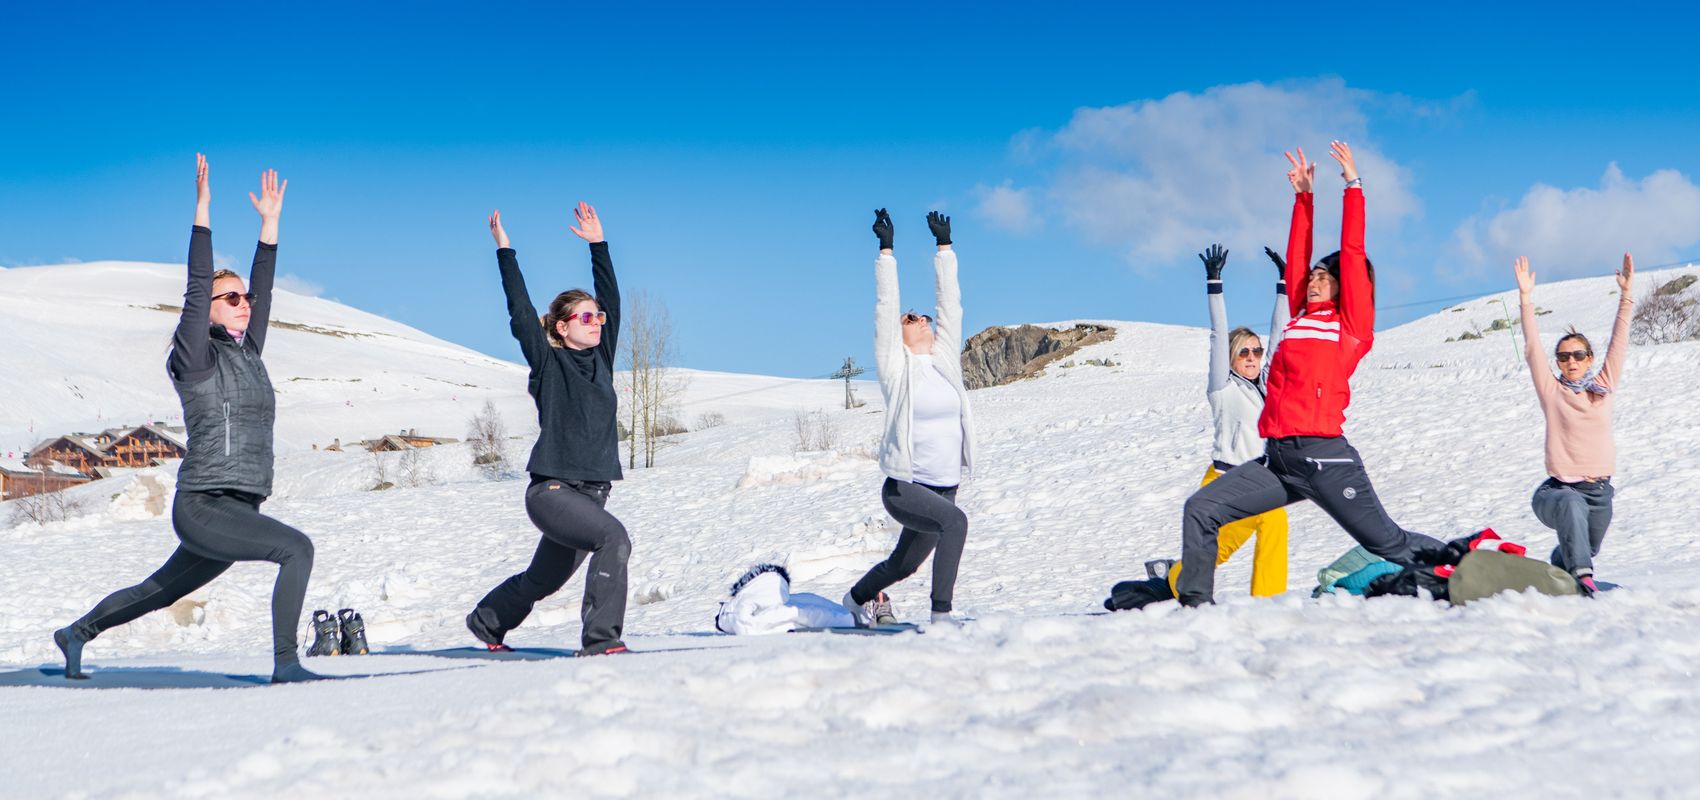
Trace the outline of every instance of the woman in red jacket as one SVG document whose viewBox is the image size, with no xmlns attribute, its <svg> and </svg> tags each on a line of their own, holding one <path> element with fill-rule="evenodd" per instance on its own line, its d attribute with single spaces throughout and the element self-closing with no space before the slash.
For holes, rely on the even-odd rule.
<svg viewBox="0 0 1700 800">
<path fill-rule="evenodd" d="M 1300 150 L 1287 176 L 1296 193 L 1287 254 L 1287 284 L 1303 290 L 1289 296 L 1291 319 L 1270 365 L 1265 403 L 1258 430 L 1267 441 L 1264 460 L 1245 462 L 1194 493 L 1186 502 L 1183 517 L 1182 569 L 1177 586 L 1179 600 L 1190 607 L 1212 602 L 1219 527 L 1303 500 L 1313 501 L 1371 553 L 1405 566 L 1444 546 L 1435 538 L 1401 529 L 1388 515 L 1375 495 L 1359 456 L 1340 430 L 1350 398 L 1349 378 L 1373 344 L 1374 301 L 1373 270 L 1364 250 L 1364 198 L 1351 151 L 1344 142 L 1333 142 L 1331 155 L 1341 164 L 1346 184 L 1340 250 L 1311 266 L 1314 167 Z"/>
</svg>

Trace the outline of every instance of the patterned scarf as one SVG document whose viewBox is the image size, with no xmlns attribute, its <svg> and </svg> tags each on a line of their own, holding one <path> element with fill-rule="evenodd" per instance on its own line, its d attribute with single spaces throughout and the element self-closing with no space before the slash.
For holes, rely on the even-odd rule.
<svg viewBox="0 0 1700 800">
<path fill-rule="evenodd" d="M 1611 393 L 1611 388 L 1599 383 L 1595 376 L 1590 375 L 1581 381 L 1571 381 L 1561 376 L 1557 376 L 1559 383 L 1579 394 L 1585 391 L 1605 397 Z"/>
</svg>

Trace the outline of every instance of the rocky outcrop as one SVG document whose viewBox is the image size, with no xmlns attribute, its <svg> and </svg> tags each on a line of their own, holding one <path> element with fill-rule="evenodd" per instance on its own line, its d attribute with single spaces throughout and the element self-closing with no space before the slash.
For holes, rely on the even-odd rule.
<svg viewBox="0 0 1700 800">
<path fill-rule="evenodd" d="M 962 364 L 965 384 L 970 390 L 1000 385 L 1035 376 L 1047 365 L 1084 347 L 1113 339 L 1116 332 L 1114 328 L 1102 325 L 1080 324 L 1071 328 L 1059 330 L 1032 325 L 988 328 L 969 339 L 962 353 Z"/>
</svg>

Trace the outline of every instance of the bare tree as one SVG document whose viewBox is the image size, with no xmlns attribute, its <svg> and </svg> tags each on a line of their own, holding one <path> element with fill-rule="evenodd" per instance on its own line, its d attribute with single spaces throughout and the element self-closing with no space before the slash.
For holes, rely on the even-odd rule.
<svg viewBox="0 0 1700 800">
<path fill-rule="evenodd" d="M 434 467 L 424 456 L 423 448 L 408 446 L 399 453 L 398 460 L 399 485 L 410 488 L 437 484 L 437 478 Z"/>
<path fill-rule="evenodd" d="M 1668 282 L 1648 292 L 1635 306 L 1631 326 L 1631 340 L 1637 344 L 1666 343 L 1700 338 L 1700 304 L 1685 295 L 1686 290 L 1696 282 L 1694 276 L 1688 275 Z"/>
<path fill-rule="evenodd" d="M 834 449 L 838 442 L 837 428 L 832 418 L 822 410 L 806 411 L 799 409 L 794 414 L 795 450 L 799 452 L 825 451 Z"/>
<path fill-rule="evenodd" d="M 69 499 L 62 488 L 55 490 L 50 487 L 49 466 L 43 465 L 36 479 L 37 484 L 35 493 L 15 499 L 9 523 L 14 526 L 26 523 L 41 525 L 51 522 L 63 521 L 77 515 L 83 509 L 80 503 Z"/>
<path fill-rule="evenodd" d="M 507 429 L 499 411 L 492 401 L 487 399 L 480 411 L 469 419 L 467 438 L 472 452 L 473 462 L 487 477 L 494 478 L 504 475 L 507 470 Z"/>
<path fill-rule="evenodd" d="M 687 430 L 677 420 L 676 406 L 687 384 L 686 379 L 673 365 L 677 357 L 676 343 L 671 326 L 670 315 L 665 303 L 641 291 L 627 298 L 623 310 L 621 337 L 628 370 L 622 392 L 627 405 L 622 411 L 624 426 L 631 434 L 627 440 L 628 468 L 636 468 L 641 453 L 644 468 L 654 467 L 658 450 L 667 445 L 669 437 Z"/>
<path fill-rule="evenodd" d="M 392 479 L 393 469 L 384 452 L 374 449 L 369 449 L 369 455 L 370 459 L 369 468 L 373 483 L 371 491 L 394 489 L 396 485 Z"/>
</svg>

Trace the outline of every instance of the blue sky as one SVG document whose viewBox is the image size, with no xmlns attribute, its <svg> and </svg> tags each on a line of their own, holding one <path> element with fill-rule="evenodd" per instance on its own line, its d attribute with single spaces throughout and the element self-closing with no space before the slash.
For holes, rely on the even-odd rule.
<svg viewBox="0 0 1700 800">
<path fill-rule="evenodd" d="M 290 178 L 279 265 L 293 283 L 503 358 L 519 357 L 506 330 L 485 214 L 500 206 L 538 302 L 589 280 L 587 254 L 566 229 L 570 205 L 585 198 L 599 206 L 626 291 L 645 290 L 670 306 L 685 366 L 797 376 L 826 374 L 848 355 L 870 362 L 874 207 L 893 211 L 907 303 L 931 306 L 926 210 L 953 214 L 970 332 L 995 324 L 1091 317 L 1205 323 L 1198 250 L 1218 239 L 1232 249 L 1228 290 L 1233 321 L 1257 324 L 1269 313 L 1265 243 L 1281 248 L 1289 202 L 1280 147 L 1301 145 L 1320 158 L 1330 137 L 1349 138 L 1362 152 L 1384 327 L 1440 308 L 1422 301 L 1505 288 L 1510 255 L 1528 253 L 1545 279 L 1611 271 L 1614 253 L 1633 248 L 1644 265 L 1700 257 L 1700 75 L 1692 54 L 1693 11 L 1573 13 L 1561 6 L 1356 8 L 1342 21 L 1316 9 L 1188 3 L 1153 11 L 1133 4 L 721 5 L 310 5 L 218 9 L 168 2 L 10 8 L 0 71 L 0 266 L 111 259 L 181 262 L 193 209 L 193 153 L 206 152 L 213 166 L 215 249 L 245 266 L 258 221 L 244 198 L 268 165 Z M 1337 233 L 1338 179 L 1328 163 L 1319 169 L 1319 253 Z"/>
</svg>

